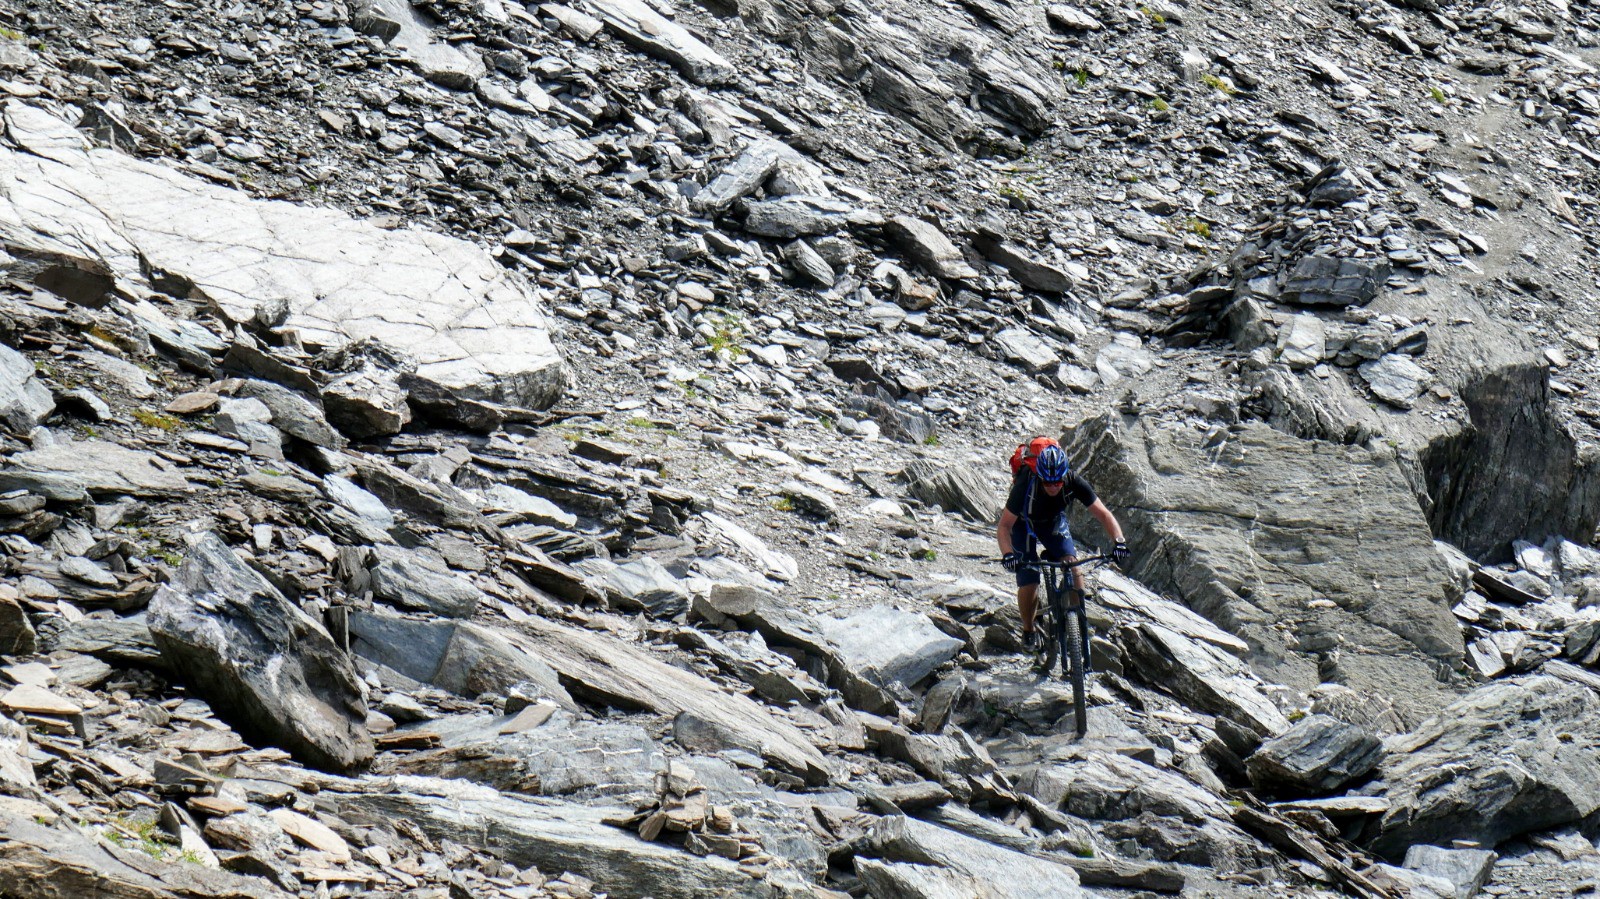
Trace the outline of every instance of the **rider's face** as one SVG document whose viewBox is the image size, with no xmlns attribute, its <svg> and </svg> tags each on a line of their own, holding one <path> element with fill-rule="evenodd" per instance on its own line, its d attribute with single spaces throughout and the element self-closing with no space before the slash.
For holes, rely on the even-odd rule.
<svg viewBox="0 0 1600 899">
<path fill-rule="evenodd" d="M 1054 482 L 1044 482 L 1044 488 L 1049 495 L 1056 495 L 1061 491 L 1065 483 L 1061 481 L 1056 481 Z"/>
</svg>

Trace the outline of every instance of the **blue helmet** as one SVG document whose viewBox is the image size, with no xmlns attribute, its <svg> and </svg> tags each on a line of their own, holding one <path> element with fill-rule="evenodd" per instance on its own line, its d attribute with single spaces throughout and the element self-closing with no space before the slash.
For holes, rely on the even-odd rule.
<svg viewBox="0 0 1600 899">
<path fill-rule="evenodd" d="M 1035 471 L 1040 480 L 1051 483 L 1064 481 L 1069 469 L 1067 456 L 1061 447 L 1053 445 L 1044 448 L 1039 454 L 1035 462 Z"/>
</svg>

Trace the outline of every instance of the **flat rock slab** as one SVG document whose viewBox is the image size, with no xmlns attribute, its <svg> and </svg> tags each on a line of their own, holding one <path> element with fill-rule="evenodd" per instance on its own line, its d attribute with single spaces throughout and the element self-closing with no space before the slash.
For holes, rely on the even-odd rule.
<svg viewBox="0 0 1600 899">
<path fill-rule="evenodd" d="M 924 865 L 952 872 L 987 886 L 993 895 L 1019 899 L 1079 899 L 1085 895 L 1075 871 L 1068 867 L 1020 853 L 919 820 L 898 815 L 880 818 L 870 829 L 867 839 L 871 849 L 861 854 L 875 856 L 888 862 Z M 942 886 L 949 881 L 941 878 L 934 881 Z"/>
<path fill-rule="evenodd" d="M 418 359 L 418 377 L 458 396 L 539 409 L 553 404 L 566 385 L 566 370 L 548 334 L 542 300 L 525 281 L 465 240 L 409 229 L 386 231 L 335 210 L 256 199 L 111 150 L 89 148 L 69 125 L 38 109 L 13 101 L 5 107 L 6 130 L 23 149 L 0 146 L 0 242 L 27 253 L 72 260 L 84 269 L 109 272 L 123 291 L 136 296 L 153 292 L 144 272 L 155 269 L 192 283 L 188 298 L 209 304 L 231 323 L 269 323 L 298 331 L 308 345 L 331 347 L 370 337 Z"/>
<path fill-rule="evenodd" d="M 154 455 L 96 439 L 61 443 L 12 455 L 6 468 L 0 471 L 0 492 L 22 488 L 56 501 L 79 502 L 100 495 L 128 495 L 150 498 L 165 498 L 189 493 L 193 488 L 183 475 L 167 466 Z"/>
<path fill-rule="evenodd" d="M 1411 725 L 1447 705 L 1457 695 L 1434 676 L 1439 664 L 1458 665 L 1463 656 L 1462 641 L 1449 602 L 1458 588 L 1433 546 L 1432 532 L 1406 476 L 1391 452 L 1297 438 L 1260 423 L 1246 423 L 1212 436 L 1149 418 L 1106 414 L 1075 428 L 1068 452 L 1108 506 L 1118 510 L 1135 550 L 1129 573 L 1158 591 L 1167 593 L 1250 645 L 1248 661 L 1262 678 L 1307 692 L 1325 679 L 1317 647 L 1340 639 L 1365 651 L 1341 655 L 1334 680 L 1354 690 L 1388 696 Z M 1077 517 L 1074 529 L 1095 527 Z"/>
<path fill-rule="evenodd" d="M 828 762 L 799 730 L 746 697 L 721 690 L 706 679 L 666 663 L 617 639 L 535 618 L 520 625 L 531 649 L 558 672 L 564 685 L 575 694 L 622 708 L 642 709 L 665 715 L 688 713 L 704 721 L 715 722 L 726 731 L 731 741 L 762 756 L 768 763 L 813 783 L 825 783 L 831 778 Z"/>
<path fill-rule="evenodd" d="M 161 863 L 138 851 L 117 849 L 80 832 L 44 826 L 26 817 L 0 814 L 0 871 L 6 872 L 5 895 L 17 899 L 57 899 L 64 896 L 93 896 L 102 899 L 287 899 L 291 897 L 263 878 L 242 876 L 183 862 Z"/>
<path fill-rule="evenodd" d="M 353 823 L 379 825 L 401 819 L 412 821 L 435 839 L 446 839 L 491 853 L 518 867 L 536 866 L 542 871 L 580 871 L 617 896 L 652 896 L 661 899 L 699 899 L 706 896 L 774 897 L 786 895 L 775 882 L 754 878 L 729 859 L 695 856 L 669 845 L 644 841 L 633 833 L 606 825 L 605 819 L 627 817 L 633 809 L 591 808 L 551 799 L 512 797 L 481 786 L 428 778 L 403 776 L 394 778 L 395 791 L 341 796 L 325 795 L 341 817 Z"/>
<path fill-rule="evenodd" d="M 919 682 L 940 665 L 954 658 L 963 649 L 963 642 L 942 632 L 924 615 L 903 611 L 886 606 L 876 606 L 842 619 L 821 618 L 816 622 L 823 634 L 833 642 L 844 663 L 885 688 L 896 683 L 909 687 Z"/>
</svg>

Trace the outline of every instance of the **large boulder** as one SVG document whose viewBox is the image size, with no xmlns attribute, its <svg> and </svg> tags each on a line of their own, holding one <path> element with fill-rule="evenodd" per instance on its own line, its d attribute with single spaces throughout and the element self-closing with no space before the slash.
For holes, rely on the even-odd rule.
<svg viewBox="0 0 1600 899">
<path fill-rule="evenodd" d="M 247 737 L 282 747 L 307 766 L 347 772 L 371 761 L 375 747 L 365 725 L 367 709 L 363 690 L 350 658 L 320 624 L 284 598 L 265 578 L 239 560 L 217 536 L 208 533 L 197 540 L 170 583 L 160 588 L 150 603 L 147 622 L 163 656 L 196 693 L 207 700 L 218 715 Z"/>
<path fill-rule="evenodd" d="M 836 647 L 841 660 L 852 669 L 882 687 L 891 688 L 895 685 L 914 686 L 940 665 L 952 659 L 962 650 L 964 643 L 940 631 L 927 616 L 883 606 L 875 606 L 842 619 L 818 618 L 817 625 Z"/>
<path fill-rule="evenodd" d="M 1135 551 L 1130 573 L 1154 588 L 1176 594 L 1184 603 L 1250 644 L 1248 659 L 1262 678 L 1306 691 L 1327 680 L 1392 698 L 1403 716 L 1414 723 L 1446 705 L 1455 694 L 1437 678 L 1440 668 L 1456 666 L 1463 654 L 1458 627 L 1449 609 L 1459 587 L 1433 548 L 1432 535 L 1412 489 L 1392 452 L 1298 438 L 1253 421 L 1210 433 L 1157 420 L 1108 414 L 1080 424 L 1071 435 L 1070 454 L 1107 504 L 1118 513 Z"/>
<path fill-rule="evenodd" d="M 1462 698 L 1410 734 L 1390 741 L 1390 754 L 1380 770 L 1390 808 L 1380 820 L 1372 846 L 1379 853 L 1398 860 L 1412 844 L 1450 845 L 1452 840 L 1469 840 L 1488 847 L 1516 835 L 1578 822 L 1600 810 L 1600 692 L 1594 685 L 1600 678 L 1579 673 L 1568 678 L 1539 674 L 1490 683 Z M 1578 671 L 1563 663 L 1549 662 L 1545 669 L 1561 672 Z"/>
<path fill-rule="evenodd" d="M 0 241 L 22 253 L 63 260 L 80 269 L 108 273 L 121 293 L 140 296 L 159 291 L 150 281 L 152 272 L 164 273 L 162 285 L 183 284 L 186 298 L 205 303 L 230 323 L 293 329 L 307 345 L 330 348 L 369 337 L 417 358 L 416 377 L 463 398 L 541 409 L 554 403 L 566 386 L 566 370 L 550 338 L 540 296 L 523 280 L 467 241 L 419 230 L 385 230 L 334 209 L 263 200 L 109 150 L 89 148 L 70 125 L 37 108 L 12 100 L 4 109 L 6 132 L 15 146 L 0 146 Z"/>
</svg>

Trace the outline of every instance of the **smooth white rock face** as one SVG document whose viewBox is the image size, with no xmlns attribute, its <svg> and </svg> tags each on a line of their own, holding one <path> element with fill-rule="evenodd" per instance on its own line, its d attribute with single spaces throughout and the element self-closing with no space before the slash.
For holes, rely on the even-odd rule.
<svg viewBox="0 0 1600 899">
<path fill-rule="evenodd" d="M 460 396 L 534 408 L 551 406 L 568 383 L 565 367 L 549 336 L 542 300 L 527 283 L 467 241 L 419 230 L 384 230 L 335 210 L 262 200 L 109 150 L 88 148 L 71 126 L 38 108 L 12 101 L 3 109 L 7 134 L 22 151 L 0 145 L 0 238 L 6 245 L 76 261 L 82 267 L 111 274 L 122 292 L 138 297 L 152 292 L 145 273 L 155 270 L 193 283 L 190 299 L 211 304 L 225 319 L 297 330 L 307 344 L 330 347 L 370 337 L 418 358 L 418 375 Z"/>
</svg>

